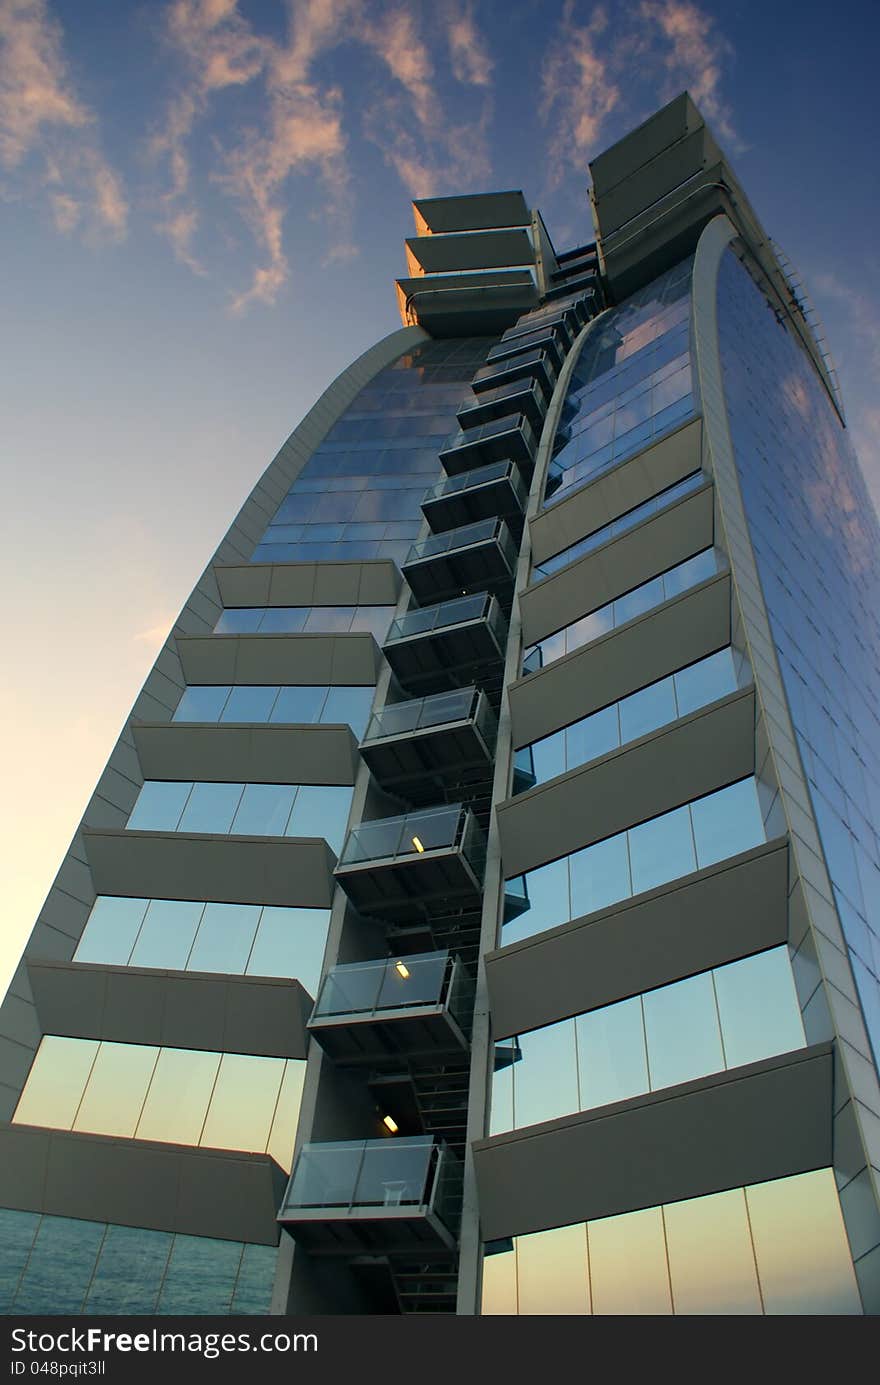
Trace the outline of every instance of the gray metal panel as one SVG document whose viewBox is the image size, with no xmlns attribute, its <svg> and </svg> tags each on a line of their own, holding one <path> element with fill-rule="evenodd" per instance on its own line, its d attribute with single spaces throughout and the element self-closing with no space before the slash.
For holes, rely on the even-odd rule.
<svg viewBox="0 0 880 1385">
<path fill-rule="evenodd" d="M 723 787 L 754 772 L 754 692 L 747 689 L 607 756 L 498 805 L 497 818 L 504 872 L 508 879 Z"/>
<path fill-rule="evenodd" d="M 97 893 L 221 902 L 330 907 L 335 857 L 325 840 L 300 838 L 278 839 L 152 833 L 119 830 L 83 833 Z"/>
<path fill-rule="evenodd" d="M 224 607 L 255 606 L 306 606 L 330 604 L 357 605 L 396 605 L 401 582 L 397 566 L 390 560 L 326 563 L 302 562 L 216 566 L 214 570 Z"/>
<path fill-rule="evenodd" d="M 539 640 L 712 545 L 714 520 L 712 485 L 704 488 L 645 521 L 636 528 L 613 539 L 601 548 L 578 559 L 568 567 L 525 591 L 520 598 L 523 642 L 527 645 Z"/>
<path fill-rule="evenodd" d="M 515 747 L 526 745 L 730 643 L 730 577 L 724 574 L 658 608 L 509 686 L 510 713 Z"/>
<path fill-rule="evenodd" d="M 595 194 L 601 197 L 622 180 L 670 146 L 703 124 L 701 115 L 687 92 L 683 92 L 644 122 L 590 162 L 590 170 Z"/>
<path fill-rule="evenodd" d="M 248 726 L 184 723 L 134 724 L 132 728 L 145 779 L 259 783 L 354 785 L 357 767 L 357 741 L 348 725 L 319 725 L 297 726 L 270 725 Z"/>
<path fill-rule="evenodd" d="M 652 209 L 659 200 L 720 160 L 718 147 L 707 128 L 702 126 L 661 150 L 606 192 L 595 199 L 596 214 L 602 237 L 606 240 L 647 209 Z"/>
<path fill-rule="evenodd" d="M 187 684 L 284 684 L 317 685 L 335 682 L 362 685 L 375 685 L 381 657 L 377 644 L 370 633 L 355 632 L 327 635 L 316 634 L 216 635 L 180 638 L 177 643 Z"/>
<path fill-rule="evenodd" d="M 42 1033 L 54 1035 L 258 1055 L 305 1059 L 308 1040 L 304 1027 L 312 1007 L 312 999 L 297 980 L 169 971 L 78 963 L 30 962 L 28 970 Z"/>
<path fill-rule="evenodd" d="M 787 942 L 788 847 L 786 841 L 776 841 L 630 900 L 488 954 L 485 960 L 494 1037 L 503 1038 L 545 1025 Z"/>
<path fill-rule="evenodd" d="M 286 1176 L 267 1155 L 212 1150 L 4 1124 L 0 1128 L 0 1162 L 4 1169 L 3 1205 L 15 1209 L 190 1234 L 274 1245 L 280 1239 L 275 1217 Z"/>
<path fill-rule="evenodd" d="M 474 1156 L 480 1195 L 481 1231 L 484 1241 L 524 1234 L 698 1196 L 828 1166 L 831 1162 L 832 1058 L 830 1045 L 818 1045 L 621 1103 L 475 1143 Z"/>
<path fill-rule="evenodd" d="M 524 226 L 530 224 L 530 213 L 521 190 L 417 199 L 413 204 L 417 227 L 420 221 L 434 234 L 512 226 Z"/>
<path fill-rule="evenodd" d="M 533 563 L 537 564 L 560 552 L 591 532 L 630 510 L 698 469 L 701 461 L 702 420 L 698 417 L 585 486 L 566 499 L 538 513 L 530 522 L 529 527 Z"/>
<path fill-rule="evenodd" d="M 535 263 L 535 252 L 525 226 L 518 226 L 473 232 L 467 235 L 456 233 L 414 237 L 406 239 L 406 245 L 412 257 L 426 273 L 444 272 L 514 266 Z"/>
</svg>

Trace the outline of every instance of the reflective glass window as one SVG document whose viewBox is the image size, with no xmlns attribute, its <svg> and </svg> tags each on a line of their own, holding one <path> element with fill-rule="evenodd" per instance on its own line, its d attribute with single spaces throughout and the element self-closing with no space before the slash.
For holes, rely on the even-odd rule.
<svg viewBox="0 0 880 1385">
<path fill-rule="evenodd" d="M 719 1022 L 711 973 L 704 973 L 662 988 L 644 994 L 643 1001 L 650 1077 L 652 1089 L 675 1085 L 706 1074 L 723 1070 L 725 1066 Z"/>
<path fill-rule="evenodd" d="M 749 849 L 762 839 L 764 834 L 763 822 L 754 779 L 745 779 L 718 793 L 696 801 L 692 806 L 692 816 L 698 863 L 701 868 Z"/>
<path fill-rule="evenodd" d="M 688 874 L 696 869 L 696 857 L 688 807 L 683 807 L 634 827 L 629 833 L 634 893 L 641 893 L 667 881 Z"/>
<path fill-rule="evenodd" d="M 297 791 L 293 786 L 269 784 L 246 784 L 231 827 L 231 833 L 238 835 L 263 836 L 282 836 L 285 831 Z"/>
<path fill-rule="evenodd" d="M 215 626 L 215 634 L 255 633 L 259 627 L 261 611 L 252 609 L 229 609 L 222 612 Z"/>
<path fill-rule="evenodd" d="M 173 970 L 184 970 L 205 906 L 200 902 L 165 900 L 150 901 L 141 930 L 129 961 L 132 966 Z"/>
<path fill-rule="evenodd" d="M 128 962 L 149 903 L 149 899 L 107 896 L 98 896 L 93 906 L 73 959 L 78 962 L 101 962 L 111 965 L 124 965 Z"/>
<path fill-rule="evenodd" d="M 329 920 L 329 910 L 267 906 L 262 910 L 260 923 L 247 966 L 247 972 L 252 975 L 296 977 L 311 995 L 315 997 L 321 972 Z"/>
<path fill-rule="evenodd" d="M 769 1315 L 792 1314 L 857 1314 L 862 1310 L 832 1170 L 826 1169 L 748 1187 L 746 1195 L 765 1313 Z"/>
<path fill-rule="evenodd" d="M 676 1314 L 689 1315 L 714 1314 L 762 1314 L 762 1305 L 744 1193 L 741 1188 L 667 1205 L 664 1209 L 664 1217 L 672 1295 Z"/>
<path fill-rule="evenodd" d="M 621 737 L 623 744 L 634 740 L 676 719 L 677 712 L 673 681 L 670 676 L 622 700 L 620 707 Z"/>
<path fill-rule="evenodd" d="M 0 1313 L 9 1314 L 24 1269 L 40 1224 L 40 1216 L 36 1213 L 0 1208 Z"/>
<path fill-rule="evenodd" d="M 727 1067 L 734 1067 L 756 1061 L 770 1053 L 782 1053 L 803 1047 L 805 1041 L 802 1020 L 787 949 L 775 948 L 715 970 L 714 980 Z"/>
<path fill-rule="evenodd" d="M 218 720 L 231 690 L 229 685 L 204 685 L 185 687 L 173 717 L 173 721 L 185 721 L 214 723 Z"/>
<path fill-rule="evenodd" d="M 571 905 L 572 917 L 580 917 L 618 901 L 631 893 L 630 856 L 626 834 L 620 834 L 596 844 L 570 858 Z"/>
<path fill-rule="evenodd" d="M 579 1110 L 575 1035 L 573 1022 L 544 1027 L 520 1037 L 522 1058 L 514 1076 L 514 1119 L 517 1127 L 536 1124 Z"/>
<path fill-rule="evenodd" d="M 277 1256 L 277 1247 L 252 1244 L 245 1244 L 230 1311 L 234 1315 L 267 1315 L 270 1309 Z"/>
<path fill-rule="evenodd" d="M 243 784 L 227 783 L 199 782 L 192 785 L 192 790 L 176 829 L 182 832 L 212 834 L 225 834 L 229 831 L 244 788 Z"/>
<path fill-rule="evenodd" d="M 229 1313 L 243 1250 L 241 1243 L 191 1236 L 176 1236 L 174 1240 L 159 1299 L 157 1312 L 180 1315 L 225 1314 Z"/>
<path fill-rule="evenodd" d="M 166 1232 L 109 1224 L 83 1311 L 95 1315 L 148 1315 L 154 1312 L 174 1238 Z"/>
<path fill-rule="evenodd" d="M 684 716 L 734 691 L 739 683 L 734 666 L 732 649 L 726 648 L 677 672 L 674 679 L 679 715 Z"/>
<path fill-rule="evenodd" d="M 656 1207 L 589 1222 L 588 1235 L 593 1312 L 600 1315 L 650 1315 L 670 1313 L 672 1308 L 666 1253 L 662 1210 Z"/>
<path fill-rule="evenodd" d="M 100 1045 L 73 1124 L 72 1129 L 105 1135 L 132 1136 L 135 1131 L 159 1054 L 158 1047 L 104 1041 Z"/>
<path fill-rule="evenodd" d="M 575 1023 L 578 1054 L 580 1108 L 585 1109 L 624 1100 L 647 1091 L 649 1087 L 645 1038 L 641 1002 L 638 996 L 577 1017 Z"/>
<path fill-rule="evenodd" d="M 322 719 L 322 710 L 327 694 L 327 689 L 322 686 L 287 686 L 280 689 L 269 720 L 276 722 L 295 724 L 313 724 Z"/>
<path fill-rule="evenodd" d="M 323 837 L 338 856 L 342 848 L 352 793 L 351 787 L 316 785 L 308 785 L 299 787 L 285 834 L 294 837 Z"/>
<path fill-rule="evenodd" d="M 581 1224 L 537 1233 L 520 1239 L 516 1258 L 518 1286 L 518 1311 L 520 1315 L 583 1315 L 590 1312 L 590 1295 L 587 1262 L 587 1241 L 585 1227 Z"/>
<path fill-rule="evenodd" d="M 191 782 L 167 781 L 146 781 L 142 787 L 126 825 L 127 829 L 151 831 L 172 831 L 176 829 L 192 788 Z"/>
<path fill-rule="evenodd" d="M 269 720 L 279 689 L 273 686 L 235 686 L 231 690 L 227 701 L 219 719 L 224 722 L 237 722 L 241 723 L 262 722 Z"/>
<path fill-rule="evenodd" d="M 201 1140 L 207 1147 L 265 1151 L 268 1141 L 283 1074 L 284 1060 L 266 1058 L 257 1066 L 248 1056 L 226 1053 L 222 1058 Z"/>
<path fill-rule="evenodd" d="M 220 1059 L 217 1053 L 180 1049 L 165 1048 L 160 1051 L 135 1132 L 136 1138 L 198 1145 L 217 1075 Z"/>
<path fill-rule="evenodd" d="M 208 903 L 205 907 L 196 938 L 187 962 L 187 969 L 197 971 L 243 974 L 246 968 L 260 919 L 261 906 L 218 903 Z"/>
<path fill-rule="evenodd" d="M 48 1035 L 42 1038 L 14 1114 L 14 1121 L 18 1123 L 69 1129 L 75 1119 L 79 1104 L 98 1052 L 99 1042 L 94 1040 L 64 1038 Z"/>
<path fill-rule="evenodd" d="M 321 720 L 326 723 L 348 723 L 359 739 L 363 737 L 376 690 L 372 687 L 352 687 L 329 687 Z"/>
<path fill-rule="evenodd" d="M 14 1312 L 18 1315 L 52 1314 L 51 1315 L 79 1314 L 106 1230 L 102 1223 L 51 1216 L 43 1218 L 36 1236 L 27 1266 L 22 1277 L 14 1304 Z"/>
</svg>

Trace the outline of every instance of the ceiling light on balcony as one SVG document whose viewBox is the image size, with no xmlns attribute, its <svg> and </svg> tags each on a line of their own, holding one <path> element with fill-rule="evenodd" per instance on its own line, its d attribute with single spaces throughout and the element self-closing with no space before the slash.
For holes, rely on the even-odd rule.
<svg viewBox="0 0 880 1385">
<path fill-rule="evenodd" d="M 411 840 L 416 851 L 421 854 L 424 853 L 425 849 L 419 837 L 414 835 Z"/>
<path fill-rule="evenodd" d="M 397 1133 L 399 1129 L 397 1122 L 389 1115 L 385 1115 L 383 1118 L 383 1123 L 388 1130 L 392 1135 Z"/>
<path fill-rule="evenodd" d="M 394 967 L 402 979 L 409 979 L 411 972 L 402 960 L 397 960 Z"/>
</svg>

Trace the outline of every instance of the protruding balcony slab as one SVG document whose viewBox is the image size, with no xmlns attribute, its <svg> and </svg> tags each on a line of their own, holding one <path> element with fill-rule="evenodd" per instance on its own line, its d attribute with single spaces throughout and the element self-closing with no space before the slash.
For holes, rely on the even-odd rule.
<svg viewBox="0 0 880 1385">
<path fill-rule="evenodd" d="M 497 731 L 496 718 L 485 694 L 473 687 L 385 706 L 371 717 L 360 752 L 375 779 L 384 787 L 397 792 L 419 787 L 426 780 L 432 785 L 457 783 L 468 776 L 490 773 Z"/>
<path fill-rule="evenodd" d="M 452 475 L 485 463 L 512 458 L 523 469 L 529 469 L 534 459 L 537 443 L 532 426 L 522 414 L 510 413 L 504 417 L 453 435 L 440 455 L 440 459 L 447 473 Z"/>
<path fill-rule="evenodd" d="M 552 393 L 560 366 L 557 352 L 551 354 L 539 348 L 530 349 L 483 366 L 475 374 L 470 387 L 477 395 L 512 381 L 533 378 L 537 380 L 548 397 Z"/>
<path fill-rule="evenodd" d="M 326 1052 L 337 1064 L 400 1068 L 402 1057 L 408 1066 L 419 1061 L 435 1064 L 452 1055 L 460 1058 L 467 1049 L 474 989 L 459 960 L 446 951 L 442 951 L 335 966 L 325 977 L 308 1028 Z"/>
<path fill-rule="evenodd" d="M 457 416 L 461 428 L 466 431 L 515 412 L 523 414 L 538 433 L 542 427 L 549 399 L 541 383 L 533 377 L 508 382 L 480 394 L 475 401 L 460 409 Z"/>
<path fill-rule="evenodd" d="M 447 916 L 451 909 L 475 909 L 480 902 L 485 861 L 485 840 L 473 813 L 459 804 L 412 812 L 398 817 L 363 822 L 349 833 L 336 872 L 337 880 L 359 912 L 393 920 L 405 915 Z"/>
<path fill-rule="evenodd" d="M 449 1253 L 454 1250 L 460 1217 L 461 1163 L 443 1143 L 421 1136 L 305 1145 L 299 1154 L 278 1218 L 312 1254 L 353 1256 L 367 1253 L 401 1255 Z"/>
<path fill-rule="evenodd" d="M 402 686 L 428 692 L 444 690 L 474 681 L 475 673 L 488 666 L 499 666 L 503 663 L 507 632 L 506 621 L 496 598 L 481 594 L 409 611 L 393 622 L 383 648 L 385 657 Z"/>
<path fill-rule="evenodd" d="M 413 544 L 402 567 L 404 575 L 417 600 L 423 603 L 438 601 L 471 591 L 507 591 L 511 586 L 517 558 L 517 546 L 510 530 L 503 520 L 495 518 L 430 536 Z"/>
<path fill-rule="evenodd" d="M 528 494 L 520 471 L 511 460 L 502 460 L 472 470 L 443 478 L 427 491 L 422 503 L 422 510 L 433 532 L 438 533 L 494 517 L 521 520 Z"/>
<path fill-rule="evenodd" d="M 557 370 L 561 368 L 567 349 L 566 343 L 567 333 L 563 341 L 555 328 L 542 325 L 532 331 L 522 334 L 508 340 L 500 340 L 487 354 L 487 364 L 492 364 L 514 356 L 522 352 L 537 349 L 543 350 L 554 364 Z"/>
</svg>

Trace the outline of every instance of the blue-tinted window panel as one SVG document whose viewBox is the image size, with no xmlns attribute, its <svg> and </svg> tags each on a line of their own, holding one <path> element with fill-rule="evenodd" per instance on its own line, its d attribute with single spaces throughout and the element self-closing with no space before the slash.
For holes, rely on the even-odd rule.
<svg viewBox="0 0 880 1385">
<path fill-rule="evenodd" d="M 254 609 L 229 609 L 223 611 L 215 627 L 215 633 L 221 634 L 254 633 L 258 629 L 262 612 Z"/>
<path fill-rule="evenodd" d="M 269 720 L 279 691 L 278 686 L 235 686 L 231 690 L 220 717 L 221 722 L 246 723 L 262 723 Z"/>
<path fill-rule="evenodd" d="M 618 834 L 570 857 L 571 904 L 572 917 L 580 917 L 613 904 L 633 892 L 629 850 L 626 834 Z"/>
<path fill-rule="evenodd" d="M 229 831 L 244 788 L 243 784 L 200 782 L 195 783 L 179 822 L 177 830 L 183 832 L 213 834 L 225 834 Z"/>
<path fill-rule="evenodd" d="M 213 723 L 219 720 L 230 691 L 230 685 L 204 685 L 185 688 L 173 718 L 174 721 L 184 721 Z"/>
<path fill-rule="evenodd" d="M 176 1236 L 158 1302 L 158 1312 L 180 1315 L 195 1314 L 229 1314 L 243 1249 L 242 1243 L 191 1236 Z"/>
<path fill-rule="evenodd" d="M 247 965 L 247 975 L 297 978 L 313 998 L 316 994 L 321 973 L 329 923 L 329 910 L 272 906 L 265 906 L 262 911 L 260 922 Z"/>
<path fill-rule="evenodd" d="M 647 993 L 643 998 L 651 1087 L 655 1090 L 723 1070 L 725 1066 L 712 975 L 708 972 Z"/>
<path fill-rule="evenodd" d="M 293 724 L 313 724 L 323 719 L 321 715 L 327 692 L 324 686 L 285 686 L 280 689 L 269 719 L 273 722 Z"/>
<path fill-rule="evenodd" d="M 649 1090 L 646 1050 L 640 997 L 634 998 L 577 1017 L 575 1022 L 578 1052 L 580 1108 L 586 1109 L 628 1099 Z"/>
<path fill-rule="evenodd" d="M 109 1224 L 83 1312 L 94 1315 L 148 1315 L 154 1313 L 161 1285 L 173 1243 L 174 1237 L 169 1233 Z"/>
<path fill-rule="evenodd" d="M 375 694 L 375 687 L 333 687 L 329 688 L 321 719 L 324 723 L 331 724 L 337 723 L 350 725 L 356 736 L 361 739 L 364 735 Z"/>
<path fill-rule="evenodd" d="M 621 739 L 624 744 L 637 739 L 676 719 L 677 711 L 673 679 L 670 677 L 659 681 L 622 700 L 620 707 Z"/>
<path fill-rule="evenodd" d="M 295 786 L 267 784 L 246 784 L 230 830 L 234 835 L 264 836 L 284 836 L 296 793 Z"/>
<path fill-rule="evenodd" d="M 104 896 L 97 896 L 74 956 L 76 962 L 100 962 L 111 965 L 127 965 L 150 901 L 143 898 Z"/>
<path fill-rule="evenodd" d="M 689 811 L 684 807 L 648 821 L 632 829 L 629 835 L 632 865 L 633 892 L 640 893 L 649 890 L 667 881 L 690 873 L 696 869 L 697 863 Z"/>
<path fill-rule="evenodd" d="M 202 902 L 153 899 L 150 903 L 135 946 L 130 958 L 130 965 L 139 967 L 178 970 L 184 970 L 205 906 Z"/>
<path fill-rule="evenodd" d="M 104 1224 L 52 1216 L 43 1218 L 14 1301 L 13 1312 L 20 1315 L 56 1315 L 80 1313 L 106 1229 Z"/>
<path fill-rule="evenodd" d="M 244 974 L 251 952 L 261 913 L 260 906 L 222 903 L 207 903 L 201 921 L 187 964 L 187 970 L 235 974 Z"/>
<path fill-rule="evenodd" d="M 126 825 L 127 829 L 150 831 L 175 831 L 193 787 L 191 782 L 169 781 L 146 781 L 142 787 Z"/>
<path fill-rule="evenodd" d="M 353 790 L 349 787 L 325 786 L 300 786 L 286 831 L 287 836 L 298 837 L 324 837 L 338 857 L 342 847 Z"/>
<path fill-rule="evenodd" d="M 764 839 L 764 827 L 754 779 L 749 778 L 732 785 L 722 791 L 695 802 L 692 806 L 693 828 L 699 867 L 703 868 L 751 848 Z"/>
<path fill-rule="evenodd" d="M 679 716 L 684 716 L 734 691 L 738 685 L 732 651 L 728 647 L 679 671 L 674 677 Z"/>
</svg>

